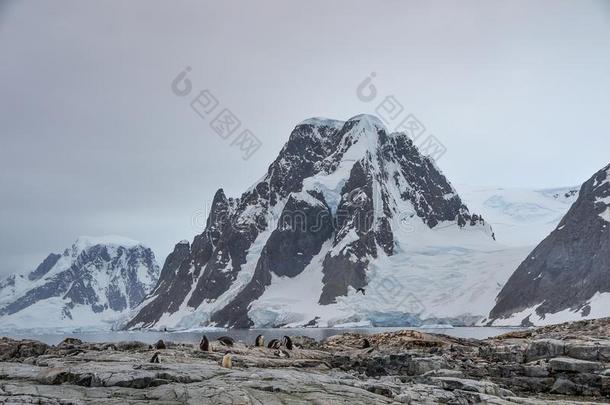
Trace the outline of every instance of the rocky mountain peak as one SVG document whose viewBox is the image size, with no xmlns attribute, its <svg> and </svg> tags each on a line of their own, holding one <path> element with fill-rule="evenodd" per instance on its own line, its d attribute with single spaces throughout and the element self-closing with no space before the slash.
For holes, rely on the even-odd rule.
<svg viewBox="0 0 610 405">
<path fill-rule="evenodd" d="M 195 237 L 188 253 L 186 247 L 177 248 L 167 259 L 158 286 L 127 327 L 152 326 L 162 317 L 175 319 L 180 324 L 191 322 L 245 327 L 253 324 L 248 312 L 253 302 L 263 295 L 276 277 L 298 278 L 309 266 L 318 266 L 321 278 L 319 291 L 313 291 L 318 305 L 329 305 L 356 289 L 365 287 L 370 282 L 367 272 L 373 262 L 384 256 L 393 256 L 397 250 L 414 242 L 412 228 L 419 223 L 430 230 L 442 223 L 446 227 L 475 229 L 484 240 L 492 240 L 491 229 L 480 216 L 470 213 L 446 178 L 429 158 L 422 155 L 405 134 L 390 134 L 378 118 L 364 114 L 342 121 L 314 117 L 299 123 L 293 130 L 278 156 L 269 167 L 264 177 L 235 200 L 227 199 L 221 188 L 215 195 L 204 232 Z"/>
</svg>

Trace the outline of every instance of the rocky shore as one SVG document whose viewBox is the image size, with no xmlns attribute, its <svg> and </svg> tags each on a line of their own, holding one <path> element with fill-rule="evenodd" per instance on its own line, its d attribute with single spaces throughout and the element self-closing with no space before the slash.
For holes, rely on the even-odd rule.
<svg viewBox="0 0 610 405">
<path fill-rule="evenodd" d="M 183 404 L 389 404 L 396 403 L 419 404 L 546 404 L 607 403 L 610 399 L 610 318 L 578 322 L 510 333 L 486 340 L 463 339 L 408 330 L 364 336 L 353 334 L 337 335 L 320 342 L 304 337 L 292 337 L 293 350 L 252 347 L 253 342 L 237 342 L 231 349 L 211 341 L 212 352 L 202 352 L 197 341 L 192 345 L 164 342 L 165 348 L 155 348 L 141 342 L 89 343 L 70 338 L 55 346 L 31 340 L 0 339 L 0 403 L 73 404 L 138 404 L 142 403 Z M 232 368 L 221 367 L 222 357 L 230 351 Z M 154 353 L 158 353 L 159 363 L 150 363 Z"/>
</svg>

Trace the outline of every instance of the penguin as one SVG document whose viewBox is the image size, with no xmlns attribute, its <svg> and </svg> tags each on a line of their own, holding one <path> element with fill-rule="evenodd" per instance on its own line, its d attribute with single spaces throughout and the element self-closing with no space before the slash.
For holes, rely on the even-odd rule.
<svg viewBox="0 0 610 405">
<path fill-rule="evenodd" d="M 267 347 L 271 349 L 279 349 L 281 345 L 280 341 L 277 339 L 273 339 L 268 343 Z"/>
<path fill-rule="evenodd" d="M 159 358 L 159 352 L 155 352 L 152 357 L 149 361 L 149 363 L 160 363 Z"/>
<path fill-rule="evenodd" d="M 166 345 L 163 340 L 159 339 L 154 345 L 154 348 L 158 350 L 165 349 L 166 349 Z"/>
<path fill-rule="evenodd" d="M 234 339 L 228 336 L 223 336 L 216 339 L 224 346 L 232 347 L 234 344 Z"/>
<path fill-rule="evenodd" d="M 370 343 L 368 339 L 364 338 L 363 340 L 362 347 L 360 348 L 365 349 L 371 347 Z"/>
<path fill-rule="evenodd" d="M 201 351 L 208 352 L 212 351 L 211 350 L 210 346 L 209 341 L 206 335 L 203 335 L 202 340 L 201 338 L 200 344 L 199 346 Z"/>
<path fill-rule="evenodd" d="M 289 353 L 281 349 L 277 349 L 274 353 L 274 355 L 280 358 L 290 358 L 290 357 Z"/>
<path fill-rule="evenodd" d="M 231 355 L 229 351 L 227 351 L 223 357 L 222 360 L 222 367 L 225 368 L 231 369 L 232 367 L 232 359 Z"/>
<path fill-rule="evenodd" d="M 264 336 L 262 335 L 258 335 L 255 340 L 255 347 L 264 347 Z"/>
<path fill-rule="evenodd" d="M 289 336 L 284 336 L 282 342 L 282 343 L 288 350 L 292 350 L 293 349 L 293 345 L 292 341 Z"/>
<path fill-rule="evenodd" d="M 356 291 L 356 293 L 361 292 L 364 296 L 365 294 L 365 289 L 363 288 L 358 288 Z"/>
</svg>

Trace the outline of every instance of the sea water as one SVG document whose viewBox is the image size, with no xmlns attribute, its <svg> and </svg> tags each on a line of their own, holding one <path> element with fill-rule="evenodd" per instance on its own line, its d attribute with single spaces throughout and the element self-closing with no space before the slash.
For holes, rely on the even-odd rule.
<svg viewBox="0 0 610 405">
<path fill-rule="evenodd" d="M 254 344 L 255 337 L 260 334 L 264 335 L 267 342 L 275 338 L 280 338 L 285 335 L 292 336 L 308 336 L 319 341 L 334 335 L 345 333 L 373 334 L 383 332 L 392 332 L 406 329 L 432 333 L 443 334 L 455 337 L 464 338 L 484 339 L 512 331 L 524 329 L 522 328 L 492 327 L 444 327 L 440 326 L 431 328 L 382 327 L 369 328 L 306 328 L 262 329 L 209 329 L 185 331 L 134 331 L 80 332 L 75 331 L 70 333 L 47 331 L 11 333 L 6 331 L 0 332 L 0 336 L 6 336 L 18 339 L 34 339 L 50 344 L 56 344 L 68 337 L 76 338 L 89 342 L 141 341 L 148 343 L 152 343 L 161 339 L 174 342 L 198 344 L 205 333 L 211 341 L 221 336 L 229 336 L 246 344 Z"/>
</svg>

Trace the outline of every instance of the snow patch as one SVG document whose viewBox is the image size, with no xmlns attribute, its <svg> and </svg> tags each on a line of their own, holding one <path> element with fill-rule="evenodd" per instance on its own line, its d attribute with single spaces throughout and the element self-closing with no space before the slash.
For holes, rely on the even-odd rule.
<svg viewBox="0 0 610 405">
<path fill-rule="evenodd" d="M 323 285 L 322 280 L 323 276 L 322 269 L 322 263 L 328 250 L 333 246 L 330 239 L 323 244 L 319 254 L 315 256 L 300 274 L 293 278 L 287 277 L 280 277 L 272 273 L 272 281 L 260 298 L 251 304 L 248 315 L 253 322 L 255 327 L 259 328 L 272 327 L 281 325 L 289 327 L 301 326 L 314 319 L 321 313 L 328 313 L 334 316 L 340 316 L 340 312 L 335 311 L 331 308 L 317 304 Z"/>
<path fill-rule="evenodd" d="M 533 306 L 513 314 L 507 318 L 494 319 L 491 326 L 520 326 L 522 321 L 529 316 L 528 320 L 535 326 L 542 326 L 567 322 L 607 317 L 610 304 L 610 293 L 606 292 L 598 292 L 591 297 L 588 303 L 582 307 L 577 309 L 567 309 L 554 313 L 549 313 L 541 316 L 535 312 L 542 303 Z M 590 310 L 587 315 L 583 315 L 583 308 L 590 305 Z"/>
</svg>

